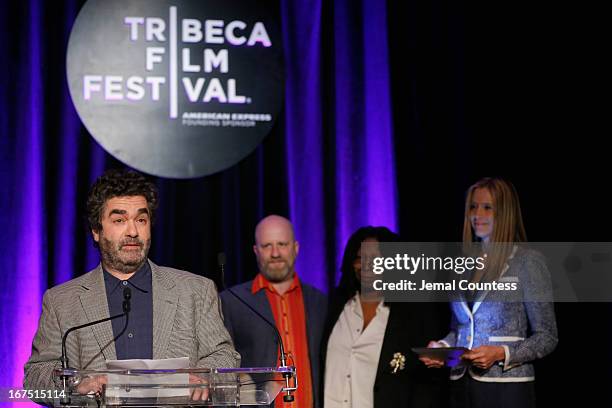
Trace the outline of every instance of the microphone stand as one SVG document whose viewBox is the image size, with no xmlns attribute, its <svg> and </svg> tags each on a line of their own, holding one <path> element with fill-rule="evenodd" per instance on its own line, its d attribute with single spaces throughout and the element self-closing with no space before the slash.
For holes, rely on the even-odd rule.
<svg viewBox="0 0 612 408">
<path fill-rule="evenodd" d="M 66 350 L 66 341 L 69 334 L 74 331 L 126 316 L 124 327 L 120 334 L 115 339 L 122 335 L 127 328 L 129 320 L 129 313 L 131 309 L 131 291 L 129 287 L 125 287 L 123 292 L 124 298 L 123 305 L 123 313 L 121 314 L 98 320 L 69 328 L 64 334 L 62 338 L 62 352 L 60 360 L 62 365 L 62 369 L 65 370 L 69 368 L 69 361 Z M 70 393 L 69 393 L 65 375 L 61 376 L 63 391 L 63 396 L 60 401 L 61 405 L 70 405 Z"/>
<path fill-rule="evenodd" d="M 220 268 L 221 276 L 221 282 L 224 289 L 228 291 L 231 295 L 244 305 L 255 314 L 259 317 L 271 327 L 272 327 L 277 338 L 279 346 L 280 362 L 279 368 L 288 368 L 287 363 L 287 356 L 285 352 L 284 344 L 280 333 L 275 324 L 273 324 L 265 317 L 240 297 L 230 288 L 226 287 L 224 277 L 224 269 L 226 257 L 224 252 L 218 254 L 218 264 Z M 285 380 L 286 387 L 285 388 L 287 394 L 283 396 L 283 402 L 294 402 L 295 398 L 291 393 L 297 387 L 290 387 L 289 381 L 292 376 L 291 372 L 283 372 L 282 376 Z M 297 377 L 296 382 L 297 384 Z"/>
</svg>

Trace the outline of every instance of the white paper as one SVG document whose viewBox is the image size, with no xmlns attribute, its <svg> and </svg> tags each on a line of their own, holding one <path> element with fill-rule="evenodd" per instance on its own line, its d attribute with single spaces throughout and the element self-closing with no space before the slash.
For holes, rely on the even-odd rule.
<svg viewBox="0 0 612 408">
<path fill-rule="evenodd" d="M 146 398 L 177 397 L 190 396 L 190 391 L 188 388 L 180 389 L 156 389 L 136 388 L 126 389 L 126 387 L 118 387 L 118 385 L 135 384 L 133 385 L 154 384 L 189 384 L 189 373 L 183 374 L 172 374 L 164 375 L 160 374 L 142 375 L 134 375 L 108 374 L 108 382 L 106 392 L 106 398 Z M 146 359 L 140 360 L 136 359 L 128 360 L 106 360 L 107 369 L 180 369 L 189 368 L 189 357 L 176 358 L 155 360 Z"/>
</svg>

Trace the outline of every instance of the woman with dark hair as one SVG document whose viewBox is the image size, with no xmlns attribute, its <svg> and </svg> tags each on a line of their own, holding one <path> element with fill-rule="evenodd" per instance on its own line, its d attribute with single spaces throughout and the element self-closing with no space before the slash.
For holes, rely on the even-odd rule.
<svg viewBox="0 0 612 408">
<path fill-rule="evenodd" d="M 411 351 L 411 347 L 420 347 L 426 344 L 434 333 L 443 333 L 445 321 L 435 314 L 428 305 L 413 303 L 385 303 L 383 299 L 364 295 L 361 291 L 362 257 L 380 256 L 381 252 L 378 243 L 399 241 L 398 236 L 385 227 L 367 227 L 359 228 L 348 240 L 342 261 L 340 282 L 331 295 L 329 312 L 323 340 L 324 408 L 349 407 L 361 408 L 378 407 L 437 407 L 437 401 L 444 401 L 443 388 L 445 381 L 445 374 L 426 369 Z"/>
<path fill-rule="evenodd" d="M 527 241 L 517 191 L 510 182 L 497 178 L 484 178 L 470 187 L 466 196 L 463 236 L 464 249 L 489 254 L 484 271 L 471 277 L 472 282 L 514 281 L 522 285 L 520 293 L 514 295 L 492 290 L 476 292 L 472 298 L 453 302 L 451 331 L 444 339 L 430 342 L 429 347 L 442 347 L 457 346 L 471 349 L 461 357 L 466 362 L 451 369 L 451 405 L 458 407 L 506 407 L 527 408 L 535 406 L 534 370 L 532 362 L 552 352 L 557 343 L 557 332 L 549 274 L 543 257 L 535 251 L 523 248 L 520 244 Z M 421 358 L 427 367 L 441 367 L 445 362 L 427 358 Z"/>
</svg>

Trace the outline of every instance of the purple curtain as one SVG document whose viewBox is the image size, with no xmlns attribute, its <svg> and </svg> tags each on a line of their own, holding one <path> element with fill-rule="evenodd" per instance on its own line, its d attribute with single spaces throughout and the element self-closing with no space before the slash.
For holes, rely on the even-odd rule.
<svg viewBox="0 0 612 408">
<path fill-rule="evenodd" d="M 267 213 L 280 213 L 292 218 L 301 248 L 296 269 L 303 280 L 327 291 L 335 283 L 342 250 L 352 230 L 367 224 L 385 225 L 397 230 L 396 197 L 385 8 L 378 1 L 364 0 L 360 3 L 343 0 L 330 5 L 319 1 L 285 1 L 280 2 L 286 69 L 286 99 L 284 115 L 264 144 L 240 164 L 220 174 L 194 181 L 156 180 L 161 192 L 160 222 L 155 227 L 154 244 L 156 260 L 217 278 L 210 261 L 221 249 L 231 254 L 229 283 L 237 283 L 252 277 L 256 271 L 250 249 L 254 224 Z M 41 309 L 42 295 L 47 288 L 66 281 L 94 267 L 98 261 L 97 251 L 91 244 L 83 222 L 83 206 L 88 185 L 107 168 L 123 166 L 108 155 L 90 137 L 78 119 L 67 90 L 64 61 L 69 32 L 78 10 L 74 0 L 52 7 L 41 0 L 31 0 L 25 5 L 2 4 L 1 53 L 11 63 L 1 65 L 1 148 L 0 179 L 2 195 L 0 219 L 9 232 L 1 238 L 0 259 L 1 330 L 5 334 L 0 341 L 0 387 L 19 387 Z"/>
</svg>

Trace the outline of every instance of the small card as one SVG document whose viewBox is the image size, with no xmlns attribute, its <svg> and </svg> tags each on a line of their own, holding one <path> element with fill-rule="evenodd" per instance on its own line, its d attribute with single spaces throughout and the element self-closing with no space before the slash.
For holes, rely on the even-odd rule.
<svg viewBox="0 0 612 408">
<path fill-rule="evenodd" d="M 427 357 L 433 359 L 441 360 L 445 361 L 446 365 L 453 367 L 457 365 L 462 363 L 461 356 L 470 350 L 464 347 L 444 347 L 436 348 L 420 347 L 418 348 L 412 348 L 412 351 L 420 357 Z"/>
</svg>

